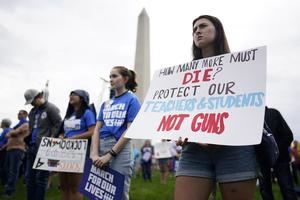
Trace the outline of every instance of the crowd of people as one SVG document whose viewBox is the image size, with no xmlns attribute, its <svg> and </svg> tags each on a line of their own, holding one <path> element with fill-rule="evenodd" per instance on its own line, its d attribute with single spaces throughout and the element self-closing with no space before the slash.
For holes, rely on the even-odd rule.
<svg viewBox="0 0 300 200">
<path fill-rule="evenodd" d="M 3 131 L 0 138 L 1 158 L 0 168 L 2 185 L 5 187 L 5 193 L 0 197 L 9 198 L 15 191 L 20 172 L 23 172 L 27 189 L 27 199 L 32 200 L 45 199 L 46 190 L 49 184 L 49 179 L 51 172 L 46 170 L 39 170 L 32 167 L 34 163 L 42 137 L 52 137 L 64 139 L 88 139 L 89 143 L 86 157 L 91 158 L 95 166 L 102 167 L 107 165 L 125 175 L 125 183 L 123 199 L 129 199 L 129 190 L 132 167 L 131 150 L 131 144 L 129 139 L 124 138 L 124 133 L 134 119 L 140 107 L 140 103 L 134 93 L 137 86 L 134 72 L 122 66 L 118 66 L 111 69 L 110 79 L 111 86 L 114 90 L 114 96 L 102 105 L 97 118 L 94 106 L 89 103 L 89 92 L 79 89 L 70 92 L 68 106 L 64 118 L 62 119 L 58 107 L 46 100 L 43 92 L 35 89 L 29 89 L 25 91 L 24 96 L 27 104 L 32 104 L 32 108 L 29 114 L 24 110 L 19 111 L 18 117 L 20 121 L 15 127 L 11 128 L 11 119 L 3 119 L 1 125 Z M 83 198 L 82 194 L 77 191 L 82 175 L 81 173 L 75 173 L 59 172 L 59 181 L 62 199 L 70 199 L 74 200 Z M 111 114 L 116 111 L 120 114 Z"/>
<path fill-rule="evenodd" d="M 176 175 L 174 200 L 188 200 L 208 199 L 217 184 L 219 184 L 220 191 L 223 199 L 238 200 L 254 199 L 258 178 L 261 194 L 264 200 L 274 199 L 272 192 L 272 177 L 275 177 L 279 184 L 283 199 L 296 200 L 297 196 L 294 181 L 298 183 L 298 172 L 300 168 L 300 153 L 299 144 L 295 141 L 292 147 L 293 135 L 290 129 L 280 113 L 275 109 L 266 108 L 265 119 L 273 133 L 279 149 L 280 154 L 275 166 L 257 165 L 254 146 L 232 146 L 212 145 L 190 142 L 186 139 L 172 142 L 171 158 L 154 158 L 155 150 L 148 139 L 140 150 L 132 149 L 131 140 L 123 136 L 135 118 L 141 106 L 137 96 L 133 93 L 137 90 L 136 76 L 135 72 L 122 66 L 115 66 L 110 73 L 110 83 L 114 93 L 112 98 L 103 103 L 97 116 L 94 108 L 90 104 L 88 92 L 82 89 L 71 91 L 67 109 L 64 118 L 61 118 L 60 111 L 56 106 L 45 99 L 42 91 L 31 89 L 26 90 L 24 96 L 27 104 L 31 104 L 33 108 L 28 114 L 26 110 L 20 110 L 18 114 L 19 123 L 11 129 L 11 119 L 3 119 L 1 123 L 2 133 L 0 137 L 0 171 L 2 184 L 6 190 L 2 197 L 9 198 L 15 191 L 18 178 L 20 174 L 24 174 L 27 191 L 27 200 L 34 200 L 45 199 L 46 191 L 50 174 L 49 171 L 34 169 L 33 165 L 42 136 L 72 139 L 89 139 L 89 150 L 86 155 L 92 159 L 94 165 L 101 168 L 108 165 L 125 176 L 124 183 L 123 200 L 129 199 L 129 191 L 133 164 L 141 165 L 143 177 L 146 181 L 152 181 L 152 170 L 154 162 L 158 163 L 162 184 L 166 183 L 169 172 L 174 173 L 176 167 Z M 203 15 L 194 20 L 192 24 L 193 42 L 192 54 L 194 60 L 230 53 L 229 47 L 222 24 L 215 16 Z M 59 176 L 61 193 L 61 199 L 83 199 L 82 194 L 77 191 L 82 174 L 61 172 Z M 182 146 L 182 150 L 177 148 L 176 145 Z M 291 162 L 293 171 L 290 170 Z"/>
<path fill-rule="evenodd" d="M 160 173 L 160 183 L 165 184 L 167 183 L 167 179 L 169 174 L 172 176 L 174 176 L 176 172 L 181 152 L 181 146 L 177 146 L 175 142 L 163 140 L 161 143 L 164 144 L 166 143 L 167 150 L 169 155 L 167 155 L 164 157 L 156 157 L 155 154 L 155 147 L 152 145 L 150 140 L 146 140 L 143 145 L 140 151 L 136 150 L 132 150 L 137 152 L 135 155 L 135 164 L 136 162 L 134 169 L 135 169 L 137 173 L 141 172 L 142 176 L 145 181 L 152 181 L 152 171 L 156 169 L 158 169 Z M 139 163 L 140 160 L 140 165 L 136 165 Z"/>
</svg>

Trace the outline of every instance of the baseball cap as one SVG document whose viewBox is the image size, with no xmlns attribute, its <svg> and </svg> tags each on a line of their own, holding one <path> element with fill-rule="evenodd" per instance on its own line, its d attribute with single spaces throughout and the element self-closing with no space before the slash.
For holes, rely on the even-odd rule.
<svg viewBox="0 0 300 200">
<path fill-rule="evenodd" d="M 35 98 L 36 97 L 42 92 L 35 89 L 27 89 L 24 94 L 25 100 L 26 100 L 25 105 L 31 104 Z"/>
</svg>

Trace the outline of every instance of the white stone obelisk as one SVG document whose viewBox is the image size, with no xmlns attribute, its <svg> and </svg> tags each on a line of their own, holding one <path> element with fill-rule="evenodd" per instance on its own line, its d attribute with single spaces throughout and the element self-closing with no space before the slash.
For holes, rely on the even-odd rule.
<svg viewBox="0 0 300 200">
<path fill-rule="evenodd" d="M 138 97 L 141 103 L 143 102 L 146 94 L 149 87 L 150 81 L 150 33 L 149 18 L 145 8 L 141 11 L 141 12 L 138 17 L 137 38 L 136 43 L 136 47 L 135 60 L 134 71 L 136 72 L 137 76 L 136 81 L 137 79 L 138 86 L 136 94 Z M 133 144 L 139 149 L 140 149 L 144 142 L 144 140 L 133 140 Z"/>
<path fill-rule="evenodd" d="M 140 101 L 143 102 L 144 99 L 148 89 L 150 82 L 150 35 L 149 18 L 145 8 L 144 8 L 139 15 L 138 19 L 137 36 L 136 45 L 135 62 L 134 69 L 137 75 L 137 80 L 138 86 L 137 93 L 136 93 Z"/>
</svg>

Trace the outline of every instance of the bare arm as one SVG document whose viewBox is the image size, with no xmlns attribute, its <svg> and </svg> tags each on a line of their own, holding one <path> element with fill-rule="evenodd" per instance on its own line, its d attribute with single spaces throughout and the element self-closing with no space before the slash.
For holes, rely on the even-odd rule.
<svg viewBox="0 0 300 200">
<path fill-rule="evenodd" d="M 112 153 L 108 153 L 104 155 L 103 154 L 100 158 L 98 155 L 98 152 L 91 152 L 94 165 L 98 167 L 103 167 L 114 157 L 110 154 Z M 112 149 L 116 154 L 118 154 L 130 140 L 130 139 L 124 137 L 125 134 L 129 127 L 130 127 L 131 123 L 128 123 L 127 126 L 127 128 Z M 93 150 L 96 150 L 94 149 L 97 144 L 97 146 L 98 148 L 98 144 L 92 143 Z M 99 133 L 98 135 L 97 133 L 98 136 L 97 136 L 99 140 Z M 98 156 L 95 156 L 96 155 Z"/>
<path fill-rule="evenodd" d="M 19 127 L 16 129 L 9 132 L 5 137 L 7 137 L 7 138 L 16 136 L 20 134 L 24 134 L 28 135 L 29 133 L 29 124 L 27 123 L 25 123 L 23 124 Z"/>
<path fill-rule="evenodd" d="M 23 132 L 22 133 L 24 134 L 24 138 L 28 136 L 30 134 L 29 129 L 29 123 L 25 123 L 27 124 L 24 124 L 20 127 L 24 126 Z"/>
<path fill-rule="evenodd" d="M 12 130 L 4 136 L 6 137 L 4 138 L 8 138 L 17 136 L 19 134 L 14 130 Z"/>
<path fill-rule="evenodd" d="M 95 127 L 95 125 L 94 125 L 90 127 L 89 127 L 87 131 L 83 133 L 79 134 L 69 138 L 70 139 L 87 139 L 91 138 L 91 137 L 93 134 Z"/>
<path fill-rule="evenodd" d="M 127 123 L 127 128 L 121 136 L 119 140 L 117 142 L 112 149 L 112 150 L 118 154 L 125 146 L 130 140 L 130 139 L 124 137 L 124 136 L 126 133 L 128 129 L 131 125 L 131 121 L 130 123 Z"/>
<path fill-rule="evenodd" d="M 101 128 L 103 124 L 101 121 L 97 121 L 96 125 L 93 132 L 91 146 L 91 157 L 95 157 L 99 156 L 99 131 Z"/>
</svg>

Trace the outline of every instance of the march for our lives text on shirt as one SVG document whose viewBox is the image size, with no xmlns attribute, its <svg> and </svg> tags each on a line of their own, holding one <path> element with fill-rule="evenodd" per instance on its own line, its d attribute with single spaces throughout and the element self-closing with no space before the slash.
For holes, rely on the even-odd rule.
<svg viewBox="0 0 300 200">
<path fill-rule="evenodd" d="M 136 96 L 130 92 L 127 92 L 122 95 L 118 97 L 114 97 L 114 98 L 104 103 L 101 107 L 99 114 L 98 121 L 100 121 L 104 122 L 102 127 L 100 130 L 100 136 L 103 137 L 109 136 L 113 136 L 117 139 L 119 139 L 122 134 L 127 128 L 127 123 L 132 122 L 136 116 L 140 108 L 140 104 Z"/>
</svg>

